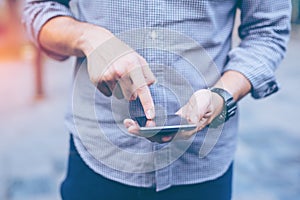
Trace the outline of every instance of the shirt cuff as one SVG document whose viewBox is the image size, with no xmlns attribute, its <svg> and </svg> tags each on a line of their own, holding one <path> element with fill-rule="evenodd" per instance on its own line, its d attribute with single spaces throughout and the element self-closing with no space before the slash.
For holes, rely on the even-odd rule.
<svg viewBox="0 0 300 200">
<path fill-rule="evenodd" d="M 231 70 L 236 71 L 244 75 L 250 82 L 252 86 L 251 93 L 252 97 L 256 99 L 260 99 L 268 96 L 278 91 L 279 87 L 276 81 L 274 74 L 274 72 L 270 69 L 262 65 L 256 67 L 250 66 L 246 66 L 242 64 L 236 64 L 229 62 L 225 68 L 224 72 L 229 71 Z"/>
</svg>

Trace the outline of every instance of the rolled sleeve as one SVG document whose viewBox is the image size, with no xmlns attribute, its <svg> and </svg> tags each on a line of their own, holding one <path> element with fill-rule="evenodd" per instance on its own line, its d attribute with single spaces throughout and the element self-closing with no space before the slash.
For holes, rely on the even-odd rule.
<svg viewBox="0 0 300 200">
<path fill-rule="evenodd" d="M 225 67 L 225 71 L 233 70 L 241 73 L 249 80 L 252 85 L 251 95 L 257 99 L 266 97 L 278 91 L 279 88 L 275 76 L 275 71 L 286 53 L 286 45 L 289 38 L 290 28 L 291 5 L 289 0 L 284 0 L 280 1 L 274 0 L 241 0 L 239 5 L 241 10 L 241 24 L 239 28 L 239 35 L 242 41 L 240 45 L 229 52 L 228 57 L 228 62 Z"/>
<path fill-rule="evenodd" d="M 44 24 L 51 19 L 58 16 L 68 16 L 73 17 L 73 15 L 68 6 L 68 1 L 57 1 L 37 0 L 27 0 L 25 3 L 22 21 L 25 27 L 30 39 L 38 46 L 39 46 L 38 37 L 40 31 Z"/>
</svg>

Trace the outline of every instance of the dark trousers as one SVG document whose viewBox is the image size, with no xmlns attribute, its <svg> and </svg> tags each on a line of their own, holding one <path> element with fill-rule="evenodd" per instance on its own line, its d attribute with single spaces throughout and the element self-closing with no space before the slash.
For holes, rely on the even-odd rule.
<svg viewBox="0 0 300 200">
<path fill-rule="evenodd" d="M 71 136 L 70 143 L 70 151 L 67 175 L 61 186 L 61 195 L 63 200 L 138 200 L 211 200 L 231 200 L 232 180 L 232 164 L 225 174 L 217 179 L 198 184 L 178 186 L 174 186 L 166 190 L 157 193 L 154 188 L 142 188 L 129 186 L 107 179 L 91 170 L 84 162 L 79 155 L 74 145 L 73 139 Z"/>
</svg>

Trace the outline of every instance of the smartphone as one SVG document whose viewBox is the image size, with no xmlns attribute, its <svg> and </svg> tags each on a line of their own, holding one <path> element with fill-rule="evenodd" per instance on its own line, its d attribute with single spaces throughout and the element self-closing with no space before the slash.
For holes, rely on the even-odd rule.
<svg viewBox="0 0 300 200">
<path fill-rule="evenodd" d="M 144 116 L 135 117 L 135 119 L 139 125 L 140 127 L 140 133 L 145 136 L 150 135 L 158 134 L 162 135 L 166 135 L 175 134 L 179 131 L 188 131 L 192 130 L 196 128 L 196 124 L 191 124 L 185 119 L 180 117 L 180 116 L 174 114 L 172 115 L 160 116 L 156 116 L 152 121 L 154 121 L 155 126 L 147 126 L 148 119 Z"/>
</svg>

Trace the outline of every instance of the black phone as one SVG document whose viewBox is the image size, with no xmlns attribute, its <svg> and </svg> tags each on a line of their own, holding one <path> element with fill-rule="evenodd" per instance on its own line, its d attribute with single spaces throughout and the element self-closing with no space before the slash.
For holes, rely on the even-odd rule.
<svg viewBox="0 0 300 200">
<path fill-rule="evenodd" d="M 135 117 L 135 119 L 140 127 L 140 133 L 145 136 L 157 134 L 164 135 L 176 134 L 179 131 L 188 131 L 192 130 L 196 128 L 196 124 L 190 124 L 186 119 L 174 114 L 170 115 L 162 116 L 156 116 L 153 120 L 149 120 L 144 116 Z M 148 122 L 149 121 L 153 121 L 155 125 L 156 126 L 147 126 Z"/>
</svg>

